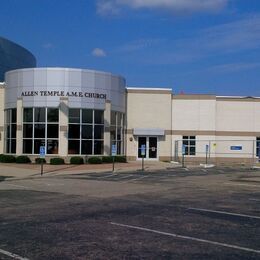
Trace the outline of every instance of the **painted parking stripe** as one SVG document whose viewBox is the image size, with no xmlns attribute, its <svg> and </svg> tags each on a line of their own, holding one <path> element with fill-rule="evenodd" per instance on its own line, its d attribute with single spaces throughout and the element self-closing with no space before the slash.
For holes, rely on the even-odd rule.
<svg viewBox="0 0 260 260">
<path fill-rule="evenodd" d="M 131 179 L 127 181 L 124 182 L 126 183 L 131 182 L 143 179 L 151 176 L 146 175 L 148 176 L 141 176 L 137 178 Z"/>
<path fill-rule="evenodd" d="M 195 208 L 191 207 L 187 209 L 189 210 L 198 211 L 205 212 L 214 213 L 226 215 L 235 216 L 249 218 L 256 219 L 260 219 L 260 216 L 249 215 L 243 214 L 234 213 L 230 212 L 222 211 L 212 210 L 201 208 Z"/>
<path fill-rule="evenodd" d="M 239 183 L 224 183 L 224 185 L 236 186 L 240 186 L 253 187 L 260 187 L 260 185 L 249 184 Z"/>
<path fill-rule="evenodd" d="M 10 184 L 4 184 L 6 185 L 14 187 L 23 188 L 29 189 L 29 187 L 24 186 L 20 185 Z"/>
<path fill-rule="evenodd" d="M 153 233 L 182 239 L 190 240 L 203 243 L 210 244 L 223 247 L 235 249 L 252 253 L 255 253 L 260 254 L 260 250 L 253 249 L 230 244 L 223 243 L 199 238 L 181 235 L 172 233 L 164 232 L 147 228 L 136 226 L 128 225 L 119 223 L 111 222 L 110 223 L 110 224 L 126 228 L 131 229 L 139 230 Z"/>
<path fill-rule="evenodd" d="M 119 174 L 109 174 L 111 175 L 101 176 L 96 178 L 103 178 L 101 179 L 108 178 L 113 176 L 117 176 Z"/>
<path fill-rule="evenodd" d="M 248 199 L 251 201 L 260 201 L 260 199 L 250 198 Z"/>
<path fill-rule="evenodd" d="M 122 179 L 128 178 L 134 176 L 132 175 L 127 175 L 123 176 L 119 176 L 118 178 L 119 180 Z"/>
<path fill-rule="evenodd" d="M 30 260 L 27 258 L 25 258 L 13 253 L 0 249 L 0 254 L 1 254 L 5 255 L 14 259 L 23 260 Z"/>
</svg>

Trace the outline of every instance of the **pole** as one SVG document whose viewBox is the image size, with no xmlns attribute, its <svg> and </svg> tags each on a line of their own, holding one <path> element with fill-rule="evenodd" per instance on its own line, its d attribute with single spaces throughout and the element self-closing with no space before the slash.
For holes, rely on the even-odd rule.
<svg viewBox="0 0 260 260">
<path fill-rule="evenodd" d="M 114 172 L 115 166 L 115 156 L 113 156 L 113 167 L 112 171 Z"/>
<path fill-rule="evenodd" d="M 41 159 L 41 177 L 43 174 L 43 159 Z"/>
<path fill-rule="evenodd" d="M 142 157 L 142 171 L 144 171 L 144 154 Z"/>
<path fill-rule="evenodd" d="M 185 159 L 185 155 L 183 153 L 182 156 L 182 168 L 185 168 L 184 159 Z"/>
<path fill-rule="evenodd" d="M 252 143 L 253 141 L 253 145 L 252 158 L 252 167 L 253 167 L 255 163 L 254 164 L 255 158 L 255 142 L 253 139 Z"/>
<path fill-rule="evenodd" d="M 208 149 L 206 149 L 206 166 L 208 162 Z"/>
</svg>

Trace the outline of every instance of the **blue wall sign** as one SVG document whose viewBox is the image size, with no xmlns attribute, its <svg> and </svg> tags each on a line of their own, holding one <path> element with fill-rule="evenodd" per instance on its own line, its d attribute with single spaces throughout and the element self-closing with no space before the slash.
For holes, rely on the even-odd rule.
<svg viewBox="0 0 260 260">
<path fill-rule="evenodd" d="M 231 150 L 241 151 L 242 150 L 242 146 L 231 146 L 230 149 Z"/>
</svg>

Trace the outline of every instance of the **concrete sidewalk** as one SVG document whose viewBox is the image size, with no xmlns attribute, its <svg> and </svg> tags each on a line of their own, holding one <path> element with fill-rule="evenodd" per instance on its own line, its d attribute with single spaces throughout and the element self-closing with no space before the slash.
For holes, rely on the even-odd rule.
<svg viewBox="0 0 260 260">
<path fill-rule="evenodd" d="M 101 173 L 106 172 L 112 172 L 112 164 L 94 164 L 72 165 L 68 164 L 62 165 L 54 165 L 44 164 L 44 176 L 61 175 L 85 173 L 97 172 Z M 40 168 L 41 166 L 37 164 L 8 164 L 0 163 L 0 176 L 5 177 L 11 177 L 17 179 L 40 176 L 41 169 Z M 115 163 L 115 172 L 140 171 L 142 168 L 141 161 L 134 161 L 136 162 L 120 163 Z M 146 171 L 164 170 L 166 169 L 179 167 L 181 166 L 166 162 L 158 162 L 148 161 L 150 162 L 145 162 L 144 167 Z"/>
</svg>

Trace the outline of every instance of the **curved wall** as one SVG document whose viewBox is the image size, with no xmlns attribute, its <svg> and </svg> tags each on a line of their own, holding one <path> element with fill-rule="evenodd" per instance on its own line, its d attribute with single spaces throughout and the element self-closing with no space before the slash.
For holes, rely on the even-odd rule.
<svg viewBox="0 0 260 260">
<path fill-rule="evenodd" d="M 111 101 L 111 110 L 122 112 L 125 113 L 125 79 L 120 76 L 116 76 L 109 73 L 89 70 L 62 68 L 35 68 L 31 69 L 22 69 L 6 72 L 6 79 L 5 102 L 5 109 L 16 107 L 17 98 L 23 98 L 23 107 L 59 107 L 61 97 L 68 97 L 68 104 L 70 108 L 78 108 L 105 109 L 105 101 L 107 100 Z"/>
<path fill-rule="evenodd" d="M 1 37 L 0 38 L 0 82 L 4 81 L 5 72 L 16 69 L 25 68 L 29 68 L 36 67 L 36 60 L 34 56 L 27 50 L 21 46 L 15 43 Z"/>
</svg>

